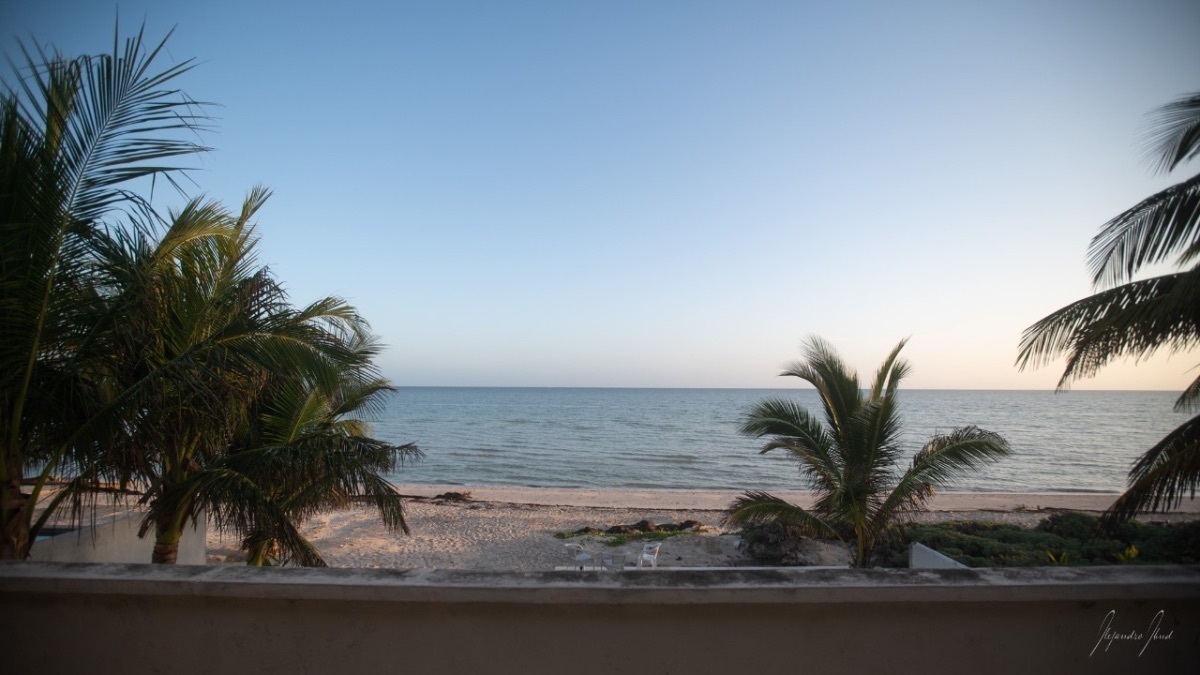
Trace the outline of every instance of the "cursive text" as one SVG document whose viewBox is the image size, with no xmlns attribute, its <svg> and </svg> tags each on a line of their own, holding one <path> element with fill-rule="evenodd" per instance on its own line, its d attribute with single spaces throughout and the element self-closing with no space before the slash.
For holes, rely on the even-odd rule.
<svg viewBox="0 0 1200 675">
<path fill-rule="evenodd" d="M 1113 628 L 1113 623 L 1116 617 L 1116 610 L 1110 610 L 1103 619 L 1100 628 L 1099 637 L 1089 656 L 1093 656 L 1102 644 L 1106 653 L 1114 642 L 1131 642 L 1142 645 L 1141 649 L 1138 654 L 1139 658 L 1143 654 L 1151 642 L 1170 640 L 1173 636 L 1173 631 L 1163 633 L 1160 629 L 1165 614 L 1164 610 L 1159 610 L 1153 617 L 1147 630 L 1143 632 L 1138 630 L 1118 631 Z"/>
</svg>

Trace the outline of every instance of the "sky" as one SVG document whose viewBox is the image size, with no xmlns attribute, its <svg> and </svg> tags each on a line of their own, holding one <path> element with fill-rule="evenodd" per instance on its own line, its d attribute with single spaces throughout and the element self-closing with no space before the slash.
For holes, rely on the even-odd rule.
<svg viewBox="0 0 1200 675">
<path fill-rule="evenodd" d="M 1194 164 L 1167 176 L 1151 174 L 1141 148 L 1150 110 L 1200 88 L 1200 4 L 1193 1 L 808 2 L 598 1 L 413 2 L 173 1 L 0 0 L 5 53 L 16 56 L 18 39 L 53 45 L 67 55 L 110 51 L 116 24 L 126 36 L 143 24 L 154 41 L 174 28 L 162 63 L 198 62 L 177 84 L 195 99 L 214 103 L 215 130 L 201 139 L 215 150 L 195 162 L 193 190 L 236 207 L 252 185 L 268 185 L 275 194 L 259 215 L 260 255 L 300 305 L 331 294 L 354 303 L 388 347 L 379 360 L 383 373 L 399 386 L 781 387 L 800 384 L 777 376 L 811 334 L 827 339 L 867 378 L 901 338 L 913 388 L 1054 389 L 1061 365 L 1020 372 L 1014 365 L 1023 329 L 1091 291 L 1086 245 L 1104 222 L 1153 193 L 1196 173 Z M 1117 364 L 1072 389 L 1182 389 L 1195 375 L 1200 353 Z"/>
</svg>

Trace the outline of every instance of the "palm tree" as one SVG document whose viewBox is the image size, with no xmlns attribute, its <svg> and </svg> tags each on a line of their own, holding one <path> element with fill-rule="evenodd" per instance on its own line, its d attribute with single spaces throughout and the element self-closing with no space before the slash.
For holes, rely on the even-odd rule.
<svg viewBox="0 0 1200 675">
<path fill-rule="evenodd" d="M 95 449 L 93 420 L 102 394 L 85 375 L 94 369 L 85 359 L 95 354 L 74 348 L 89 328 L 81 317 L 92 315 L 97 297 L 89 289 L 91 273 L 89 244 L 107 215 L 116 210 L 152 214 L 148 203 L 125 187 L 133 180 L 160 177 L 174 183 L 180 168 L 162 163 L 206 150 L 191 139 L 206 119 L 194 103 L 170 84 L 192 66 L 189 61 L 157 71 L 151 69 L 166 40 L 147 48 L 141 32 L 122 44 L 115 34 L 112 55 L 70 59 L 21 45 L 25 72 L 16 71 L 17 85 L 5 84 L 0 107 L 0 229 L 4 243 L 0 250 L 0 559 L 26 557 L 37 529 L 32 514 L 44 485 L 56 471 L 70 471 L 77 454 Z M 26 472 L 33 470 L 32 492 L 25 492 Z"/>
<path fill-rule="evenodd" d="M 23 49 L 27 71 L 0 101 L 0 320 L 0 558 L 25 558 L 38 529 L 69 499 L 80 515 L 84 501 L 111 484 L 143 491 L 151 513 L 142 530 L 156 532 L 155 562 L 173 562 L 182 530 L 203 508 L 262 533 L 303 562 L 301 539 L 290 519 L 350 496 L 373 497 L 388 526 L 404 527 L 400 500 L 378 474 L 415 448 L 376 442 L 346 420 L 337 442 L 328 441 L 321 480 L 309 480 L 295 495 L 259 466 L 255 484 L 244 479 L 236 489 L 216 479 L 246 417 L 272 381 L 300 382 L 339 401 L 327 412 L 335 417 L 352 411 L 349 382 L 374 372 L 369 362 L 377 351 L 358 312 L 338 299 L 327 298 L 302 309 L 291 308 L 278 281 L 254 263 L 251 218 L 268 196 L 264 189 L 254 189 L 237 215 L 215 203 L 196 198 L 164 222 L 145 199 L 125 187 L 133 179 L 162 177 L 172 184 L 181 170 L 159 162 L 205 149 L 188 139 L 204 122 L 193 101 L 167 85 L 190 67 L 190 61 L 155 73 L 150 67 L 166 41 L 146 50 L 140 33 L 107 56 L 69 60 Z M 70 479 L 35 522 L 33 508 L 47 482 L 57 474 Z M 311 430 L 292 444 L 312 451 L 320 434 Z M 103 221 L 114 210 L 128 219 L 118 225 Z M 30 468 L 36 473 L 31 493 L 23 491 Z M 295 477 L 315 463 L 286 467 Z M 364 381 L 359 405 L 373 396 Z M 245 470 L 250 453 L 238 458 Z M 387 389 L 376 376 L 375 390 Z"/>
<path fill-rule="evenodd" d="M 409 532 L 399 494 L 381 474 L 395 470 L 397 462 L 420 456 L 415 444 L 396 445 L 371 437 L 371 425 L 357 415 L 377 415 L 392 387 L 370 369 L 347 369 L 338 388 L 331 391 L 295 378 L 276 378 L 264 389 L 249 418 L 240 444 L 208 470 L 223 473 L 225 481 L 255 485 L 288 517 L 279 524 L 255 515 L 252 508 L 236 508 L 216 490 L 210 508 L 225 516 L 224 521 L 245 534 L 243 546 L 249 565 L 264 565 L 268 560 L 312 566 L 325 566 L 322 558 L 302 537 L 298 539 L 290 528 L 316 513 L 349 505 L 354 500 L 366 500 L 374 505 L 387 529 Z M 374 352 L 378 345 L 368 336 L 354 339 L 361 350 Z"/>
<path fill-rule="evenodd" d="M 884 361 L 869 389 L 862 390 L 856 373 L 851 372 L 829 344 L 814 336 L 805 341 L 804 360 L 792 363 L 781 375 L 797 377 L 813 385 L 821 398 L 824 423 L 814 413 L 790 400 L 770 397 L 756 404 L 745 416 L 740 433 L 756 438 L 770 437 L 761 452 L 784 449 L 798 461 L 803 478 L 815 492 L 814 505 L 808 510 L 763 492 L 747 492 L 730 506 L 726 521 L 738 525 L 773 523 L 794 527 L 807 534 L 839 538 L 848 545 L 856 566 L 867 566 L 878 542 L 902 517 L 921 508 L 937 486 L 944 486 L 952 479 L 989 461 L 1010 454 L 1007 442 L 999 435 L 971 426 L 933 437 L 914 455 L 908 468 L 899 472 L 899 463 L 906 454 L 900 445 L 900 422 L 897 398 L 899 384 L 909 371 L 907 363 L 897 357 L 907 341 L 901 341 Z"/>
<path fill-rule="evenodd" d="M 319 387 L 335 388 L 344 369 L 364 369 L 375 352 L 359 348 L 346 336 L 365 335 L 365 324 L 352 307 L 329 297 L 299 310 L 291 308 L 280 285 L 254 262 L 255 238 L 250 220 L 269 196 L 264 189 L 252 190 L 237 216 L 214 203 L 196 199 L 172 217 L 171 225 L 156 242 L 148 224 L 115 234 L 98 247 L 103 273 L 102 297 L 108 305 L 101 314 L 112 320 L 95 328 L 110 358 L 97 378 L 118 395 L 106 404 L 120 422 L 106 444 L 114 450 L 103 455 L 143 489 L 151 510 L 142 531 L 155 531 L 154 562 L 174 562 L 184 527 L 195 520 L 202 506 L 209 505 L 218 517 L 253 503 L 255 518 L 278 524 L 287 516 L 270 495 L 242 482 L 236 489 L 221 483 L 209 467 L 220 466 L 229 452 L 237 427 L 272 378 L 297 378 Z M 242 502 L 223 505 L 222 499 Z"/>
<path fill-rule="evenodd" d="M 1017 364 L 1021 369 L 1040 366 L 1065 355 L 1067 363 L 1057 389 L 1065 389 L 1074 380 L 1093 376 L 1113 359 L 1132 356 L 1142 359 L 1160 350 L 1185 353 L 1200 344 L 1200 224 L 1200 173 L 1149 197 L 1106 223 L 1090 243 L 1089 258 L 1096 293 L 1046 316 L 1023 333 Z M 1143 512 L 1176 508 L 1186 494 L 1194 497 L 1200 482 L 1200 416 L 1194 416 L 1145 452 L 1131 467 L 1127 491 L 1107 510 L 1104 519 L 1109 526 Z M 1158 172 L 1169 172 L 1200 155 L 1200 92 L 1179 99 L 1159 109 L 1147 139 L 1147 155 Z M 1200 402 L 1200 376 L 1176 399 L 1175 410 L 1195 413 Z M 1174 260 L 1179 272 L 1145 279 L 1133 278 L 1144 266 Z"/>
</svg>

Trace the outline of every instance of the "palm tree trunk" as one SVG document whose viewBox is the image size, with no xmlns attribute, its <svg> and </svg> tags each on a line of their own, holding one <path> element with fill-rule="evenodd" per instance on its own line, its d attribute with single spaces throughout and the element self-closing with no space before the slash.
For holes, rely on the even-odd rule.
<svg viewBox="0 0 1200 675">
<path fill-rule="evenodd" d="M 3 511 L 3 530 L 0 542 L 0 560 L 22 560 L 28 557 L 31 545 L 30 529 L 31 515 L 28 510 L 32 507 L 30 496 L 22 491 L 20 473 L 10 471 L 10 480 L 0 487 L 0 507 Z"/>
<path fill-rule="evenodd" d="M 159 564 L 173 564 L 177 563 L 179 544 L 182 534 L 180 527 L 157 533 L 157 535 L 152 557 L 152 563 Z"/>
<path fill-rule="evenodd" d="M 160 520 L 156 527 L 156 538 L 152 556 L 152 563 L 159 564 L 173 564 L 177 563 L 179 545 L 181 541 L 186 513 L 173 514 L 168 520 Z"/>
<path fill-rule="evenodd" d="M 263 540 L 253 542 L 248 546 L 247 553 L 247 565 L 252 566 L 265 566 L 267 563 L 267 554 L 268 541 Z"/>
<path fill-rule="evenodd" d="M 179 544 L 182 534 L 182 528 L 170 528 L 157 533 L 155 544 L 152 557 L 152 563 L 159 564 L 173 564 L 177 563 Z"/>
</svg>

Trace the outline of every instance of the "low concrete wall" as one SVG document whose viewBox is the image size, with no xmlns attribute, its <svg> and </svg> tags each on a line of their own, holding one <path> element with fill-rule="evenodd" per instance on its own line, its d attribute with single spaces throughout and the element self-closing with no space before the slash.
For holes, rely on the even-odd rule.
<svg viewBox="0 0 1200 675">
<path fill-rule="evenodd" d="M 146 537 L 138 538 L 138 532 L 145 513 L 133 512 L 110 517 L 104 521 L 65 532 L 52 537 L 36 541 L 31 548 L 30 559 L 35 561 L 62 562 L 149 563 L 152 559 L 154 544 L 153 530 Z M 198 526 L 185 528 L 179 547 L 178 563 L 188 565 L 203 565 L 206 561 L 206 520 L 202 513 Z"/>
<path fill-rule="evenodd" d="M 653 573 L 490 573 L 441 570 L 344 570 L 254 569 L 238 566 L 180 567 L 0 563 L 0 634 L 5 636 L 4 664 L 11 672 L 43 672 L 518 673 L 844 673 L 867 672 L 1072 673 L 1190 672 L 1200 656 L 1200 567 L 1139 567 L 933 570 L 777 570 Z"/>
</svg>

